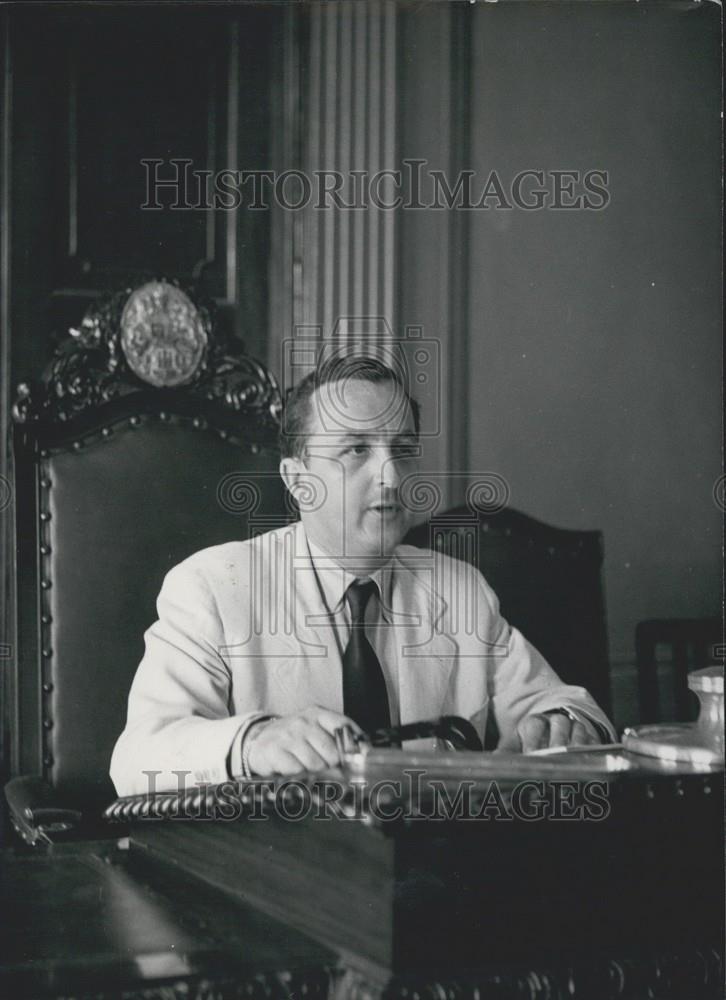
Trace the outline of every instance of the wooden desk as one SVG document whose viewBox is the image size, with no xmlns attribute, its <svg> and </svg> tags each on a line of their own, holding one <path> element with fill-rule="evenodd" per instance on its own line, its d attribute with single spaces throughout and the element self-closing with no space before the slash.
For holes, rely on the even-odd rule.
<svg viewBox="0 0 726 1000">
<path fill-rule="evenodd" d="M 230 821 L 173 820 L 163 801 L 164 820 L 132 822 L 132 848 L 109 842 L 55 846 L 47 852 L 5 852 L 1 865 L 0 997 L 46 1000 L 203 1000 L 606 1000 L 716 1000 L 722 996 L 722 855 L 719 828 L 723 815 L 721 772 L 672 779 L 663 775 L 617 782 L 612 823 L 584 829 L 578 844 L 576 828 L 499 823 L 487 828 L 403 828 L 402 837 L 356 819 L 347 825 L 248 822 L 244 815 Z M 504 768 L 501 759 L 476 758 L 478 769 Z M 646 821 L 627 836 L 628 823 L 635 814 Z M 554 779 L 559 763 L 539 764 Z M 519 757 L 508 765 L 515 770 L 530 766 Z M 367 912 L 370 926 L 359 928 Z"/>
<path fill-rule="evenodd" d="M 186 998 L 260 997 L 283 1000 L 295 995 L 317 1000 L 328 995 L 333 953 L 252 908 L 236 903 L 193 879 L 135 863 L 111 842 L 70 845 L 30 853 L 5 851 L 0 858 L 0 889 L 2 929 L 0 933 L 0 996 L 8 1000 L 56 998 Z"/>
<path fill-rule="evenodd" d="M 333 772 L 295 782 L 262 782 L 120 801 L 108 812 L 131 823 L 131 847 L 153 864 L 170 865 L 312 936 L 338 955 L 346 974 L 337 982 L 343 998 L 364 990 L 368 996 L 493 996 L 501 1000 L 626 999 L 699 1000 L 721 996 L 723 772 L 716 769 L 674 771 L 618 752 L 540 758 L 460 752 L 427 757 L 375 750 L 363 762 L 363 771 Z M 450 803 L 465 779 L 471 781 L 471 814 L 444 817 L 432 812 L 434 788 L 444 781 Z M 608 809 L 569 821 L 564 814 L 600 786 L 605 778 Z M 550 814 L 535 818 L 536 803 L 551 803 Z M 407 781 L 404 763 L 413 765 L 421 780 Z M 575 793 L 566 808 L 559 796 L 569 787 Z M 341 801 L 327 794 L 340 786 L 345 792 Z M 374 788 L 387 791 L 374 807 Z"/>
</svg>

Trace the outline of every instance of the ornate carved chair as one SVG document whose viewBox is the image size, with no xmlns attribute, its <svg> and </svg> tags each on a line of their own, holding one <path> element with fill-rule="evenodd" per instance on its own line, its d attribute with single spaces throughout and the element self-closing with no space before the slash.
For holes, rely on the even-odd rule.
<svg viewBox="0 0 726 1000">
<path fill-rule="evenodd" d="M 437 549 L 476 565 L 498 595 L 504 616 L 542 652 L 564 681 L 586 687 L 607 714 L 611 709 L 605 606 L 601 576 L 603 541 L 601 532 L 568 530 L 551 526 L 504 505 L 509 497 L 503 479 L 490 473 L 469 485 L 466 504 L 443 512 L 433 509 L 431 519 L 412 530 L 407 539 L 410 544 Z M 425 488 L 422 480 L 418 493 L 434 499 L 438 491 Z M 415 483 L 410 488 L 412 497 L 417 491 Z"/>
<path fill-rule="evenodd" d="M 107 774 L 111 750 L 124 721 L 128 689 L 143 650 L 143 631 L 155 619 L 155 599 L 166 571 L 195 550 L 276 526 L 288 519 L 279 478 L 276 436 L 280 397 L 275 381 L 261 365 L 244 355 L 240 342 L 223 342 L 215 332 L 211 307 L 171 282 L 159 281 L 114 295 L 89 311 L 80 327 L 63 342 L 39 384 L 20 387 L 15 412 L 15 461 L 17 474 L 18 654 L 14 679 L 15 728 L 11 735 L 11 780 L 6 789 L 13 824 L 29 842 L 46 838 L 50 831 L 93 829 L 92 819 L 114 796 Z"/>
</svg>

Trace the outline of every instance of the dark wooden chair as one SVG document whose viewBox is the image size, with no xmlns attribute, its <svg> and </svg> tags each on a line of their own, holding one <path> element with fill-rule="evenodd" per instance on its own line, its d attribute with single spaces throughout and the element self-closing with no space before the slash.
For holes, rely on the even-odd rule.
<svg viewBox="0 0 726 1000">
<path fill-rule="evenodd" d="M 600 531 L 575 531 L 550 526 L 511 508 L 488 510 L 473 502 L 433 516 L 409 534 L 407 541 L 418 546 L 438 549 L 449 555 L 467 560 L 479 569 L 498 595 L 503 615 L 538 648 L 564 681 L 586 687 L 606 713 L 610 712 L 611 702 L 605 609 L 601 576 L 603 541 Z"/>
<path fill-rule="evenodd" d="M 107 771 L 113 745 L 125 721 L 127 693 L 143 650 L 143 633 L 155 618 L 155 599 L 166 571 L 198 549 L 280 525 L 290 518 L 278 473 L 277 429 L 280 398 L 276 383 L 263 367 L 245 355 L 240 342 L 223 342 L 217 337 L 210 308 L 168 281 L 113 295 L 87 314 L 81 329 L 65 339 L 38 385 L 21 385 L 15 411 L 14 451 L 17 480 L 18 651 L 10 675 L 10 706 L 16 722 L 11 732 L 10 781 L 6 788 L 13 824 L 29 842 L 44 838 L 51 832 L 84 830 L 115 795 Z"/>
<path fill-rule="evenodd" d="M 724 661 L 724 631 L 722 619 L 714 617 L 697 619 L 653 619 L 637 623 L 635 637 L 640 719 L 644 724 L 665 721 L 692 721 L 698 714 L 698 701 L 688 689 L 688 672 Z M 663 720 L 661 713 L 658 678 L 659 646 L 669 648 L 669 659 L 673 672 L 675 719 Z"/>
</svg>

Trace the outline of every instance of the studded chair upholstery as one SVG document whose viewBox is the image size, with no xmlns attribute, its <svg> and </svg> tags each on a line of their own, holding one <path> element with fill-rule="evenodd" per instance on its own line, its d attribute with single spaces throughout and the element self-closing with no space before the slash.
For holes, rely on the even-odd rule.
<svg viewBox="0 0 726 1000">
<path fill-rule="evenodd" d="M 410 533 L 407 540 L 410 544 L 437 549 L 477 566 L 498 596 L 504 616 L 536 646 L 564 681 L 586 687 L 603 709 L 609 713 L 611 706 L 605 609 L 601 575 L 603 542 L 600 531 L 565 530 L 548 525 L 520 512 L 495 503 L 481 506 L 473 502 L 433 516 Z"/>
<path fill-rule="evenodd" d="M 15 683 L 17 728 L 13 734 L 12 779 L 6 788 L 13 823 L 28 841 L 46 839 L 51 832 L 94 827 L 92 821 L 115 795 L 107 773 L 112 747 L 124 724 L 129 686 L 143 652 L 143 633 L 155 618 L 155 599 L 167 570 L 198 549 L 275 527 L 289 519 L 278 474 L 277 425 L 280 397 L 272 376 L 233 345 L 216 340 L 209 311 L 176 286 L 162 281 L 114 297 L 87 316 L 81 329 L 62 344 L 39 386 L 22 386 L 14 414 L 18 509 L 18 655 Z"/>
</svg>

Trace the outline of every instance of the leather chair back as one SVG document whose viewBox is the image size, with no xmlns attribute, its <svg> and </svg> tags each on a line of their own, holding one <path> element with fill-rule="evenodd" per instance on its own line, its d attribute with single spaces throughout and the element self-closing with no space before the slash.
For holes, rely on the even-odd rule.
<svg viewBox="0 0 726 1000">
<path fill-rule="evenodd" d="M 411 544 L 437 549 L 477 566 L 498 596 L 504 617 L 521 631 L 544 656 L 564 681 L 586 687 L 607 713 L 611 707 L 605 609 L 601 576 L 603 542 L 601 532 L 568 530 L 550 526 L 509 507 L 490 512 L 466 505 L 445 512 L 414 528 L 406 540 Z"/>
<path fill-rule="evenodd" d="M 65 803 L 81 808 L 109 802 L 114 794 L 107 772 L 114 742 L 124 726 L 128 691 L 143 650 L 143 632 L 156 619 L 155 600 L 167 570 L 197 550 L 281 525 L 289 518 L 277 469 L 276 413 L 280 398 L 275 383 L 260 366 L 240 354 L 234 359 L 226 348 L 223 377 L 210 369 L 190 388 L 149 388 L 125 372 L 125 391 L 105 400 L 88 391 L 69 414 L 52 403 L 54 393 L 67 399 L 68 357 L 44 380 L 44 407 L 33 407 L 26 398 L 19 411 L 15 451 L 20 518 L 18 543 L 19 611 L 18 727 L 14 773 L 41 775 Z M 228 398 L 219 393 L 219 378 L 223 378 Z M 91 371 L 87 384 L 99 381 Z"/>
</svg>

